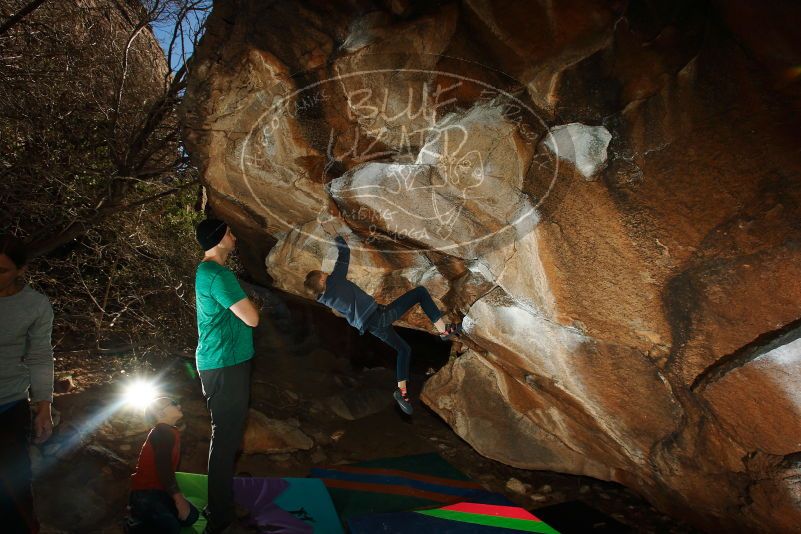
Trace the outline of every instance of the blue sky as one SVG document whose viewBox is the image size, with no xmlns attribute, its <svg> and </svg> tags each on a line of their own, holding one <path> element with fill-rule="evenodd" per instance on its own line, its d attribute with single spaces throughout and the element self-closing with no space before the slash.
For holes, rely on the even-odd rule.
<svg viewBox="0 0 801 534">
<path fill-rule="evenodd" d="M 191 14 L 183 21 L 182 26 L 184 32 L 182 48 L 180 38 L 176 43 L 172 54 L 171 63 L 173 70 L 182 64 L 182 53 L 190 57 L 193 51 L 193 45 L 192 36 L 201 28 L 204 21 L 205 13 L 200 12 Z M 175 28 L 175 23 L 174 16 L 167 12 L 165 15 L 151 25 L 154 33 L 166 54 Z M 213 0 L 209 0 L 202 5 L 210 7 Z"/>
</svg>

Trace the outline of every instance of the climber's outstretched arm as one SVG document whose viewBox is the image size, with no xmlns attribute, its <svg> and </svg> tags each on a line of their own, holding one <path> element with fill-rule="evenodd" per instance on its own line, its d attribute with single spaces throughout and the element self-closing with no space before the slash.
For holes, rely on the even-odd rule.
<svg viewBox="0 0 801 534">
<path fill-rule="evenodd" d="M 350 250 L 346 242 L 343 237 L 337 235 L 335 240 L 338 251 L 338 256 L 333 270 L 330 275 L 331 278 L 340 279 L 346 278 L 348 270 L 350 257 Z"/>
</svg>

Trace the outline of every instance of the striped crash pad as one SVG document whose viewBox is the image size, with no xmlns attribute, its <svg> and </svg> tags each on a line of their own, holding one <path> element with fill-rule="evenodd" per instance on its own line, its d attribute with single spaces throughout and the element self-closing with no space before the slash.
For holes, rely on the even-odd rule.
<svg viewBox="0 0 801 534">
<path fill-rule="evenodd" d="M 392 458 L 387 458 L 347 465 L 340 465 L 323 468 L 312 468 L 309 476 L 322 479 L 328 489 L 339 516 L 345 521 L 352 517 L 389 512 L 396 512 L 435 507 L 465 501 L 488 502 L 481 497 L 492 495 L 436 454 L 424 454 Z"/>
<path fill-rule="evenodd" d="M 550 534 L 559 534 L 557 531 L 524 509 L 511 504 L 502 505 L 462 502 L 439 508 L 381 514 L 351 518 L 348 522 L 350 534 L 399 534 L 412 532 L 416 534 L 508 534 L 523 532 Z"/>
<path fill-rule="evenodd" d="M 237 503 L 251 511 L 251 517 L 256 525 L 262 527 L 258 531 L 287 534 L 342 534 L 342 527 L 327 490 L 321 480 L 306 478 L 274 478 L 236 477 L 233 482 L 234 498 Z M 207 475 L 177 472 L 176 479 L 181 490 L 189 501 L 200 510 L 207 504 Z M 205 527 L 205 518 L 201 515 L 199 519 L 191 528 L 185 528 L 181 531 L 185 534 L 202 532 Z"/>
</svg>

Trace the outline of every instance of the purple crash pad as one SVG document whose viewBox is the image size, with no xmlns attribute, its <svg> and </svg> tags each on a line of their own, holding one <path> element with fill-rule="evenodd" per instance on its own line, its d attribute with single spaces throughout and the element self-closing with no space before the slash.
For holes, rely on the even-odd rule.
<svg viewBox="0 0 801 534">
<path fill-rule="evenodd" d="M 297 518 L 274 503 L 274 501 L 290 486 L 286 480 L 278 478 L 235 478 L 233 483 L 234 499 L 240 505 L 251 510 L 252 523 L 260 527 L 270 526 L 270 533 L 291 534 L 313 534 L 313 526 Z"/>
</svg>

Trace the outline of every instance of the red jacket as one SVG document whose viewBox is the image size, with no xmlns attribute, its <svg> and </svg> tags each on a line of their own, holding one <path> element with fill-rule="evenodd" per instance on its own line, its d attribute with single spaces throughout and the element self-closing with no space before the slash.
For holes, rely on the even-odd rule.
<svg viewBox="0 0 801 534">
<path fill-rule="evenodd" d="M 180 434 L 176 428 L 167 424 L 159 423 L 150 431 L 141 450 L 135 471 L 131 478 L 131 491 L 144 490 L 160 490 L 165 491 L 172 495 L 179 491 L 175 476 L 175 471 L 178 465 L 180 457 Z"/>
</svg>

